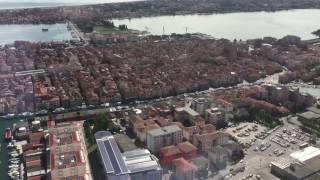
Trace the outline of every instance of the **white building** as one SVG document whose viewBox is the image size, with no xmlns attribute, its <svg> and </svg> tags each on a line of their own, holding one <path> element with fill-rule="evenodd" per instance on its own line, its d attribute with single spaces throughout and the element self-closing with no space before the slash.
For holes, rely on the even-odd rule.
<svg viewBox="0 0 320 180">
<path fill-rule="evenodd" d="M 209 108 L 210 108 L 210 104 L 208 100 L 204 98 L 196 98 L 198 99 L 193 99 L 191 103 L 191 108 L 197 112 L 201 115 L 204 115 L 206 110 Z"/>
<path fill-rule="evenodd" d="M 319 164 L 320 160 L 320 149 L 311 146 L 290 154 L 290 157 L 279 159 L 275 162 L 271 162 L 271 172 L 275 175 L 281 179 L 294 180 L 302 179 L 313 180 L 320 179 L 320 168 Z"/>
<path fill-rule="evenodd" d="M 210 108 L 212 109 L 207 109 L 205 112 L 205 116 L 206 122 L 207 120 L 210 124 L 214 124 L 214 126 L 217 122 L 218 121 L 223 121 L 225 120 L 224 115 L 224 113 L 218 108 Z"/>
</svg>

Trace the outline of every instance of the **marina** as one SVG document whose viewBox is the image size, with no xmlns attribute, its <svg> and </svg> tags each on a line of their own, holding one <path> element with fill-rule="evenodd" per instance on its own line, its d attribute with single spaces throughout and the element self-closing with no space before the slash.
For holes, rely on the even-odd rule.
<svg viewBox="0 0 320 180">
<path fill-rule="evenodd" d="M 19 154 L 16 148 L 16 143 L 15 141 L 7 142 L 11 140 L 11 139 L 6 140 L 5 138 L 5 134 L 7 134 L 8 130 L 8 128 L 11 128 L 14 123 L 20 122 L 20 119 L 16 119 L 6 120 L 2 119 L 1 121 L 0 128 L 0 132 L 4 135 L 2 139 L 1 138 L 0 155 L 0 173 L 3 175 L 1 179 L 21 179 L 19 175 L 20 175 L 21 165 L 22 162 L 19 156 Z"/>
</svg>

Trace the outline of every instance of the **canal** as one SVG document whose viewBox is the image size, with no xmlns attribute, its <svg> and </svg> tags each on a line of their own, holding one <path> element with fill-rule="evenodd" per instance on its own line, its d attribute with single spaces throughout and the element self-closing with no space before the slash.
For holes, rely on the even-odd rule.
<svg viewBox="0 0 320 180">
<path fill-rule="evenodd" d="M 235 38 L 244 40 L 269 36 L 279 38 L 289 34 L 299 36 L 303 39 L 311 39 L 316 37 L 310 33 L 320 28 L 320 24 L 318 22 L 320 18 L 320 9 L 306 9 L 304 10 L 294 10 L 270 12 L 246 12 L 221 14 L 199 15 L 189 15 L 167 16 L 147 17 L 128 19 L 115 19 L 114 21 L 115 25 L 126 24 L 128 28 L 143 31 L 147 31 L 153 34 L 158 35 L 176 33 L 199 33 L 208 34 L 216 38 L 226 38 L 232 40 Z"/>
<path fill-rule="evenodd" d="M 7 148 L 6 148 L 8 144 L 4 139 L 4 133 L 6 128 L 11 127 L 12 127 L 12 123 L 13 124 L 20 121 L 20 119 L 0 119 L 1 122 L 0 123 L 1 144 L 0 151 L 0 172 L 1 176 L 0 179 L 6 180 L 9 179 L 8 172 L 8 160 L 9 158 Z"/>
</svg>

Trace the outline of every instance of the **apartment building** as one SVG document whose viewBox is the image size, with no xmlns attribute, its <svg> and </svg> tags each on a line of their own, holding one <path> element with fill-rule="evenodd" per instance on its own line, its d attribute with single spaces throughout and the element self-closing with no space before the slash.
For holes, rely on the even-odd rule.
<svg viewBox="0 0 320 180">
<path fill-rule="evenodd" d="M 161 148 L 166 146 L 173 145 L 177 144 L 182 142 L 183 133 L 181 127 L 180 129 L 177 125 L 173 125 L 171 126 L 167 126 L 151 130 L 147 132 L 147 146 L 149 150 L 153 153 L 158 153 Z"/>
<path fill-rule="evenodd" d="M 77 179 L 92 180 L 91 172 L 89 164 L 88 155 L 86 147 L 84 134 L 83 127 L 83 121 L 72 122 L 58 123 L 53 122 L 55 121 L 50 121 L 48 125 L 49 127 L 50 138 L 49 141 L 51 151 L 50 155 L 51 175 L 51 180 L 73 179 Z"/>
<path fill-rule="evenodd" d="M 208 100 L 204 98 L 196 98 L 198 99 L 193 99 L 191 103 L 191 108 L 197 112 L 201 115 L 204 115 L 206 110 L 210 108 L 210 104 Z"/>
</svg>

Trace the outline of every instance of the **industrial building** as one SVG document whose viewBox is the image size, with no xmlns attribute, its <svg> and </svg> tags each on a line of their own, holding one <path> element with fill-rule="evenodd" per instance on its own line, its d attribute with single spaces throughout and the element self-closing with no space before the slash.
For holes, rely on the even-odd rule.
<svg viewBox="0 0 320 180">
<path fill-rule="evenodd" d="M 292 153 L 289 158 L 279 160 L 271 163 L 271 172 L 275 175 L 281 179 L 292 180 L 313 180 L 320 179 L 320 168 L 319 164 L 320 158 L 320 149 L 311 146 L 303 149 L 299 151 Z"/>
<path fill-rule="evenodd" d="M 113 135 L 107 131 L 100 131 L 95 134 L 96 141 L 98 146 L 100 156 L 104 169 L 105 178 L 109 180 L 162 180 L 162 169 L 159 163 L 157 158 L 153 155 L 146 149 L 138 149 L 125 152 L 122 155 Z"/>
</svg>

